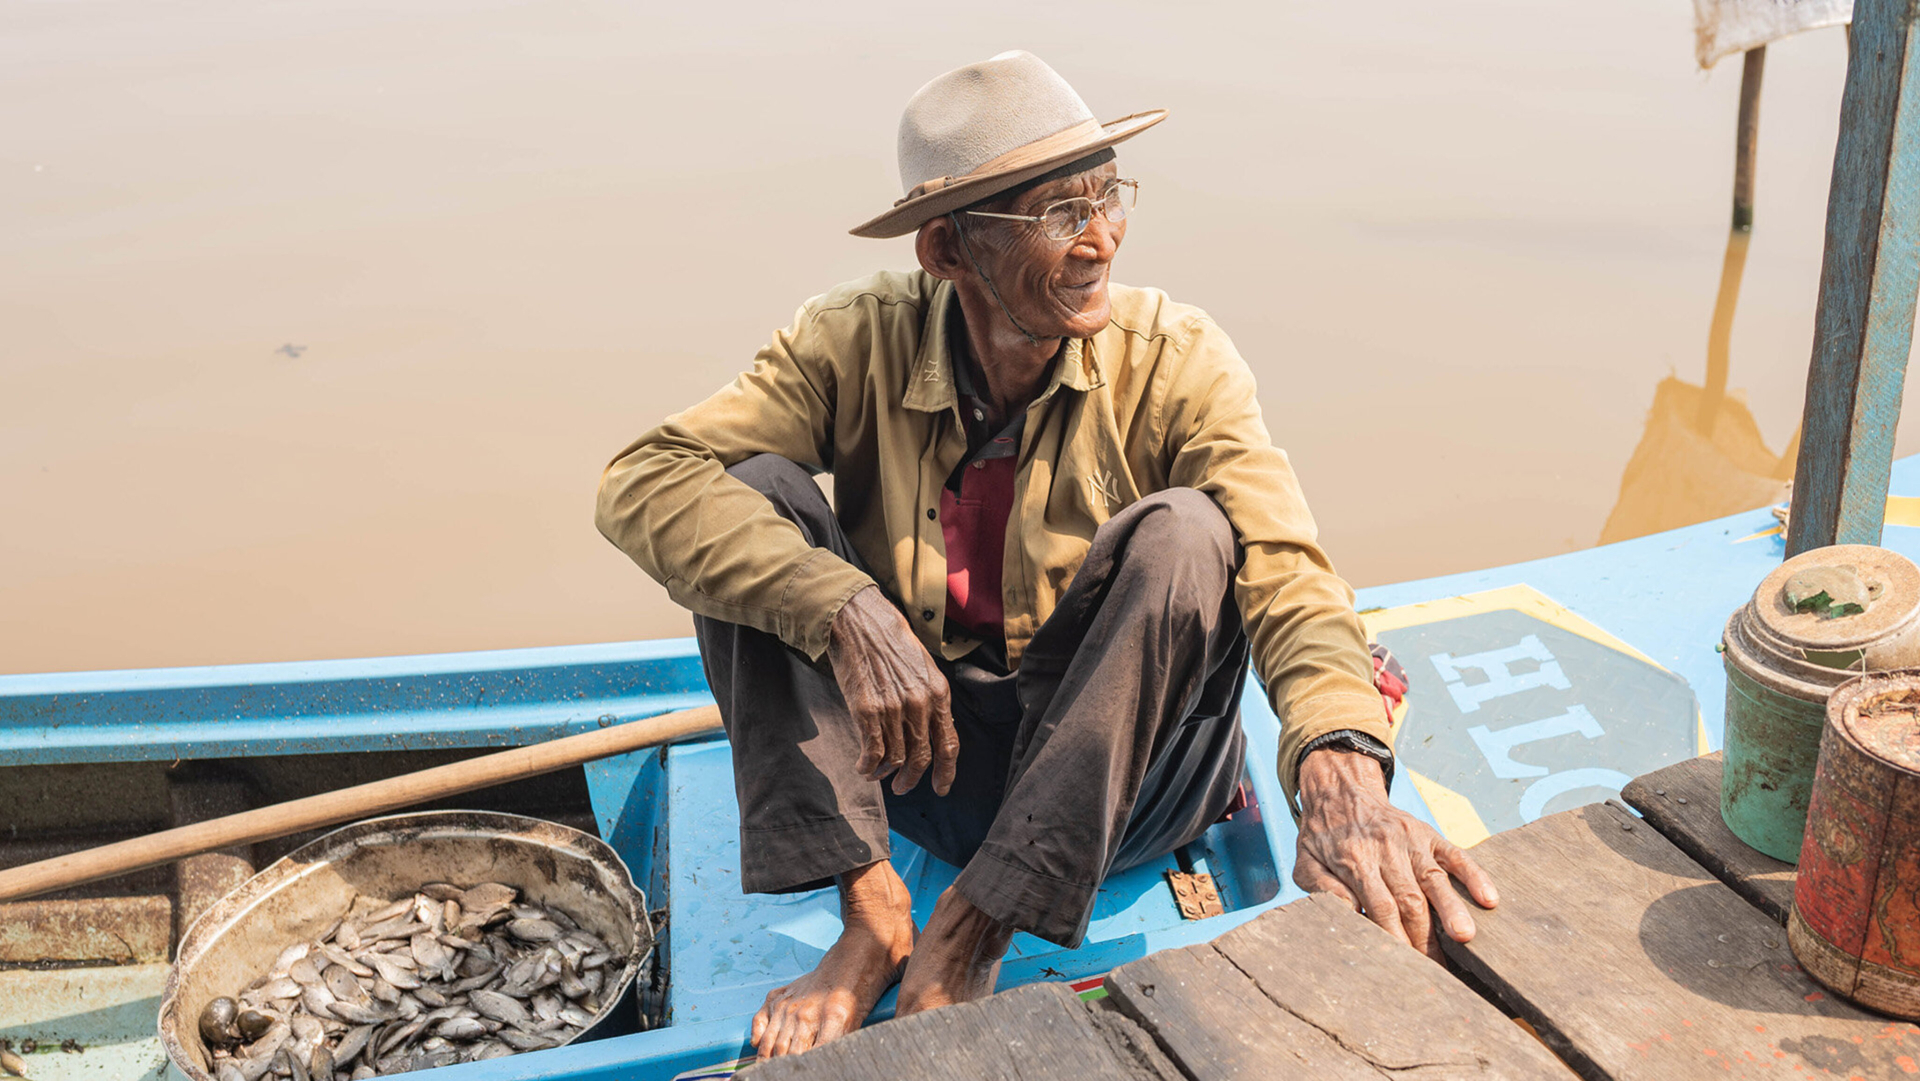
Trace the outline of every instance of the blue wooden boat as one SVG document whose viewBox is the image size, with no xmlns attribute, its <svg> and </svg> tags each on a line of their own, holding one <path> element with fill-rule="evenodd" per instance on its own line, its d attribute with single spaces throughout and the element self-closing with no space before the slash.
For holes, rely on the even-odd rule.
<svg viewBox="0 0 1920 1081">
<path fill-rule="evenodd" d="M 1361 590 L 1363 615 L 1408 667 L 1414 689 L 1402 721 L 1394 801 L 1464 843 L 1551 811 L 1607 797 L 1623 779 L 1719 746 L 1724 678 L 1717 647 L 1723 622 L 1784 553 L 1778 521 L 1764 509 L 1634 540 L 1517 565 Z M 534 742 L 710 701 L 691 639 L 560 648 L 321 662 L 0 677 L 0 823 L 19 823 L 29 801 L 71 792 L 76 820 L 120 778 L 185 762 L 296 762 L 323 788 L 349 764 Z M 655 1029 L 445 1070 L 447 1081 L 694 1077 L 717 1073 L 744 1053 L 749 1019 L 767 991 L 808 969 L 839 930 L 832 893 L 748 898 L 737 889 L 736 826 L 727 743 L 716 739 L 591 763 L 554 799 L 615 846 L 665 922 L 660 958 L 666 977 Z M 1301 894 L 1290 878 L 1295 833 L 1273 773 L 1278 723 L 1253 686 L 1243 705 L 1253 805 L 1179 853 L 1112 879 L 1102 891 L 1087 943 L 1075 952 L 1022 936 L 1004 965 L 1002 987 L 1040 980 L 1083 981 L 1151 951 L 1207 939 Z M 28 1059 L 36 1081 L 148 1077 L 164 1071 L 152 1024 L 164 962 L 18 968 L 21 936 L 37 933 L 0 917 L 0 954 L 17 965 L 0 971 L 0 1037 L 42 1044 Z M 1920 560 L 1920 455 L 1895 464 L 1884 545 Z M 897 838 L 894 860 L 918 897 L 921 918 L 956 871 Z M 1183 919 L 1164 872 L 1207 871 L 1219 884 L 1225 915 Z M 62 1039 L 78 1040 L 84 1052 L 45 1052 Z"/>
</svg>

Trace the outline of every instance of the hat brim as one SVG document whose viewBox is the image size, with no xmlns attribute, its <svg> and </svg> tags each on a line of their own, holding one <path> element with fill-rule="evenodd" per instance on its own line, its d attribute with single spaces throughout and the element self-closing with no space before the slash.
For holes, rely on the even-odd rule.
<svg viewBox="0 0 1920 1081">
<path fill-rule="evenodd" d="M 1102 125 L 1099 132 L 1043 158 L 1008 170 L 969 176 L 932 192 L 900 202 L 889 210 L 850 230 L 851 235 L 869 238 L 890 238 L 905 235 L 930 220 L 1008 189 L 1075 159 L 1125 141 L 1166 118 L 1168 109 L 1157 109 L 1130 115 Z"/>
</svg>

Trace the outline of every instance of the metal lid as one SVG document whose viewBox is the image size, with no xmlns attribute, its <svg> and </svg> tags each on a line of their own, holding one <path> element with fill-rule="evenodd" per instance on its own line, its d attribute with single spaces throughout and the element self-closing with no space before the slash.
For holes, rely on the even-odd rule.
<svg viewBox="0 0 1920 1081">
<path fill-rule="evenodd" d="M 1811 550 L 1784 562 L 1762 581 L 1749 608 L 1750 629 L 1802 653 L 1854 651 L 1908 631 L 1920 618 L 1920 567 L 1897 553 L 1871 545 L 1840 545 Z"/>
<path fill-rule="evenodd" d="M 1909 668 L 1864 676 L 1836 691 L 1829 709 L 1829 719 L 1862 750 L 1882 763 L 1908 773 L 1920 773 L 1920 669 Z"/>
</svg>

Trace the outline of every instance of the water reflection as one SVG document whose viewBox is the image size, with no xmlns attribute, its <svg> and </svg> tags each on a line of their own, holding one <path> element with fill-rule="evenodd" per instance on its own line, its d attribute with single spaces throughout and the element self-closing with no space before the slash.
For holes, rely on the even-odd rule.
<svg viewBox="0 0 1920 1081">
<path fill-rule="evenodd" d="M 1619 497 L 1602 530 L 1599 543 L 1611 543 L 1784 501 L 1800 439 L 1796 430 L 1783 454 L 1770 452 L 1747 405 L 1728 393 L 1732 328 L 1752 234 L 1759 102 L 1767 48 L 1762 46 L 1745 53 L 1738 113 L 1731 224 L 1709 333 L 1704 387 L 1697 387 L 1670 376 L 1658 384 L 1644 431 L 1622 478 Z"/>
<path fill-rule="evenodd" d="M 1783 454 L 1770 451 L 1746 403 L 1732 394 L 1721 394 L 1713 404 L 1703 388 L 1670 376 L 1658 383 L 1644 432 L 1622 476 L 1619 496 L 1600 534 L 1599 543 L 1611 543 L 1785 501 L 1800 440 L 1796 431 Z M 1703 410 L 1709 421 L 1701 423 Z"/>
</svg>

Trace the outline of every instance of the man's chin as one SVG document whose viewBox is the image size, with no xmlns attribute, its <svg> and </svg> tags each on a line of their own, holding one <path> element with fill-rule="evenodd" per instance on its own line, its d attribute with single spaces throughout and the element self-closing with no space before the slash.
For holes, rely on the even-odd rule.
<svg viewBox="0 0 1920 1081">
<path fill-rule="evenodd" d="M 1110 319 L 1111 309 L 1108 292 L 1103 281 L 1097 295 L 1089 297 L 1063 320 L 1064 337 L 1083 338 L 1090 337 L 1106 327 Z"/>
</svg>

